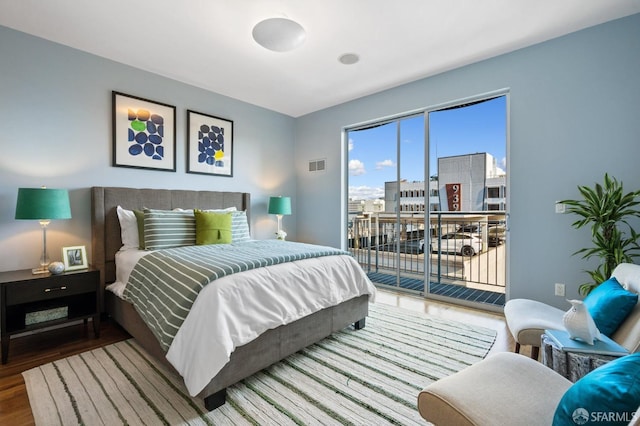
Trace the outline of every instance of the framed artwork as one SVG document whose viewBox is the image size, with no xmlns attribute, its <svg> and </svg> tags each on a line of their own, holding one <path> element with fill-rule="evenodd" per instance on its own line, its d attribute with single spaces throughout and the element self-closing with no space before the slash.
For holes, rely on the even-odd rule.
<svg viewBox="0 0 640 426">
<path fill-rule="evenodd" d="M 62 247 L 62 257 L 65 267 L 65 271 L 69 271 L 83 269 L 88 269 L 88 264 L 85 246 L 74 246 L 70 247 Z"/>
<path fill-rule="evenodd" d="M 176 172 L 176 139 L 175 106 L 168 105 L 137 97 L 113 91 L 112 95 L 113 111 L 113 166 L 170 171 Z"/>
<path fill-rule="evenodd" d="M 233 176 L 233 121 L 193 111 L 187 110 L 187 172 L 192 173 L 213 175 L 229 177 Z"/>
</svg>

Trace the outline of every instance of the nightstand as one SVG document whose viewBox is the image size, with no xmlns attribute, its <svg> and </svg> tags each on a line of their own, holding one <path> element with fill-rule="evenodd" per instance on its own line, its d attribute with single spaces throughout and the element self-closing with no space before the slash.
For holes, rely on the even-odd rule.
<svg viewBox="0 0 640 426">
<path fill-rule="evenodd" d="M 2 356 L 2 364 L 6 363 L 8 358 L 10 338 L 16 334 L 83 319 L 86 325 L 89 318 L 93 318 L 93 326 L 95 337 L 99 337 L 100 319 L 99 305 L 100 299 L 100 277 L 98 269 L 91 269 L 67 272 L 57 275 L 46 274 L 34 275 L 30 269 L 24 270 L 0 272 L 0 333 Z"/>
</svg>

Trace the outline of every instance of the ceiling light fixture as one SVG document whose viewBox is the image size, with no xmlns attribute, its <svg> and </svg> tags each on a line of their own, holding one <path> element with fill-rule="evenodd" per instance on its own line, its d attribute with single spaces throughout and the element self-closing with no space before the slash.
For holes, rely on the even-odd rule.
<svg viewBox="0 0 640 426">
<path fill-rule="evenodd" d="M 351 65 L 356 63 L 359 61 L 359 57 L 357 54 L 351 53 L 347 53 L 342 55 L 338 58 L 338 59 L 341 63 L 347 65 Z"/>
<path fill-rule="evenodd" d="M 306 38 L 306 33 L 303 27 L 296 22 L 285 18 L 271 18 L 262 21 L 255 25 L 252 32 L 253 37 L 256 42 L 267 49 L 278 52 L 286 52 L 297 48 L 303 44 Z"/>
</svg>

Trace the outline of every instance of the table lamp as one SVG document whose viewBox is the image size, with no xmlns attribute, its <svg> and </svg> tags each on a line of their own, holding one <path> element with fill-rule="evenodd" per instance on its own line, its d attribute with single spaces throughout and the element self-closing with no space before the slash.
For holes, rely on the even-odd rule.
<svg viewBox="0 0 640 426">
<path fill-rule="evenodd" d="M 279 239 L 284 239 L 284 237 L 281 238 L 282 233 L 281 224 L 283 215 L 291 215 L 291 201 L 290 197 L 285 197 L 279 196 L 277 197 L 270 197 L 268 209 L 268 213 L 277 215 L 278 221 L 278 230 L 277 234 Z"/>
<path fill-rule="evenodd" d="M 51 219 L 71 219 L 71 213 L 68 191 L 64 189 L 50 189 L 43 187 L 41 188 L 19 188 L 18 191 L 15 219 L 28 220 L 39 220 L 43 233 L 43 249 L 40 261 L 40 267 L 31 271 L 35 274 L 48 272 L 49 259 L 46 247 L 46 228 Z"/>
</svg>

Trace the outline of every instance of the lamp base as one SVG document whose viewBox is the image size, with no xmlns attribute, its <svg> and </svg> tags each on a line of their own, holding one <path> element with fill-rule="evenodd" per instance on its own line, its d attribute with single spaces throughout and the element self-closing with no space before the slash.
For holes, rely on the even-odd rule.
<svg viewBox="0 0 640 426">
<path fill-rule="evenodd" d="M 32 270 L 32 274 L 36 275 L 37 274 L 49 273 L 49 271 L 47 267 L 45 266 L 46 267 L 33 268 Z"/>
</svg>

